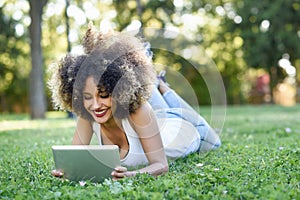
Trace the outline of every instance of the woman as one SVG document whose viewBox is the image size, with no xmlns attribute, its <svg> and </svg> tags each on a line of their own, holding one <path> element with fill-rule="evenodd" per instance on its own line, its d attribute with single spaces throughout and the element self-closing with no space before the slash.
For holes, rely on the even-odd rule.
<svg viewBox="0 0 300 200">
<path fill-rule="evenodd" d="M 95 31 L 91 25 L 85 35 L 83 43 L 85 54 L 80 56 L 67 55 L 60 62 L 50 84 L 55 104 L 59 108 L 73 111 L 78 117 L 77 125 L 72 144 L 77 145 L 85 145 L 89 144 L 94 133 L 97 137 L 100 145 L 114 144 L 119 146 L 122 166 L 115 168 L 112 173 L 113 179 L 117 179 L 134 176 L 138 173 L 148 173 L 154 176 L 160 175 L 168 171 L 168 163 L 167 158 L 175 158 L 182 157 L 194 152 L 211 150 L 220 146 L 220 139 L 204 119 L 197 113 L 172 90 L 165 84 L 163 76 L 156 76 L 149 54 L 143 42 L 133 36 L 123 33 L 110 33 L 106 35 Z M 144 166 L 137 170 L 131 171 L 126 170 L 130 166 Z M 62 172 L 55 170 L 51 173 L 55 176 L 61 176 Z"/>
</svg>

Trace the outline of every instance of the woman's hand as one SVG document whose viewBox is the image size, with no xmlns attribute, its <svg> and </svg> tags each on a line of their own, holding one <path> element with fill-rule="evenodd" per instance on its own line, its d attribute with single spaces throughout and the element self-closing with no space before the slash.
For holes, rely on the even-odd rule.
<svg viewBox="0 0 300 200">
<path fill-rule="evenodd" d="M 53 176 L 58 177 L 62 177 L 64 175 L 63 171 L 62 171 L 58 169 L 54 169 L 56 170 L 52 170 L 51 173 Z"/>
<path fill-rule="evenodd" d="M 119 166 L 115 168 L 114 171 L 110 174 L 114 177 L 111 179 L 116 180 L 118 180 L 124 178 L 124 177 L 128 177 L 135 176 L 137 172 L 133 171 L 127 171 L 127 168 L 122 166 Z"/>
</svg>

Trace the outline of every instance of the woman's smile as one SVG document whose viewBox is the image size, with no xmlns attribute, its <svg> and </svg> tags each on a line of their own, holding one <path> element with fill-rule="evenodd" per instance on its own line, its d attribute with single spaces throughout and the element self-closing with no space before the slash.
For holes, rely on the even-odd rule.
<svg viewBox="0 0 300 200">
<path fill-rule="evenodd" d="M 98 110 L 94 110 L 94 113 L 96 117 L 100 118 L 104 116 L 105 116 L 108 111 L 108 109 L 96 109 Z"/>
<path fill-rule="evenodd" d="M 84 88 L 83 95 L 83 100 L 85 109 L 93 116 L 94 120 L 98 123 L 105 123 L 109 121 L 112 116 L 112 110 L 111 108 L 112 104 L 112 100 L 111 96 L 103 97 L 100 96 L 98 90 L 97 85 L 93 77 L 88 77 L 86 81 L 85 90 Z"/>
</svg>

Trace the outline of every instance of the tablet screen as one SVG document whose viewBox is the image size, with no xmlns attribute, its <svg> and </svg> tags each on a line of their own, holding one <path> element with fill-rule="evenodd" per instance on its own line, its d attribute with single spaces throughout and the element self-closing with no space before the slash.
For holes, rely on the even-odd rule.
<svg viewBox="0 0 300 200">
<path fill-rule="evenodd" d="M 120 166 L 120 159 L 119 150 L 118 146 L 114 145 L 101 145 L 103 146 L 95 145 L 55 145 L 57 146 L 52 146 L 52 150 L 56 169 L 61 169 L 64 173 L 64 178 L 74 181 L 89 180 L 93 182 L 100 182 L 107 178 L 111 178 L 111 173 L 115 167 Z"/>
</svg>

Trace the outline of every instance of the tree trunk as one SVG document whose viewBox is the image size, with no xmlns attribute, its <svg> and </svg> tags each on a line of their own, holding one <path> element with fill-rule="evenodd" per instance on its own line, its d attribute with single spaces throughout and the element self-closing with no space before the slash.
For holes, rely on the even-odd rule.
<svg viewBox="0 0 300 200">
<path fill-rule="evenodd" d="M 277 68 L 275 67 L 271 67 L 267 69 L 270 71 L 268 71 L 270 78 L 270 103 L 274 103 L 274 97 L 273 92 L 275 88 L 277 83 L 278 83 L 277 70 Z"/>
<path fill-rule="evenodd" d="M 66 25 L 66 29 L 67 45 L 67 52 L 69 53 L 71 50 L 71 43 L 69 38 L 70 28 L 69 17 L 67 13 L 68 7 L 69 9 L 70 1 L 71 0 L 65 0 L 66 5 L 65 8 L 65 15 Z"/>
<path fill-rule="evenodd" d="M 40 119 L 45 118 L 46 107 L 46 100 L 44 86 L 44 78 L 43 61 L 43 57 L 41 44 L 41 40 L 42 32 L 41 27 L 43 8 L 47 1 L 48 0 L 29 0 L 30 7 L 30 11 L 31 23 L 29 28 L 31 43 L 30 42 L 31 52 L 31 58 L 32 68 L 30 74 L 29 88 L 30 104 L 30 114 L 32 119 Z"/>
<path fill-rule="evenodd" d="M 137 4 L 137 8 L 135 9 L 137 9 L 137 13 L 139 20 L 140 21 L 142 25 L 139 31 L 139 33 L 142 38 L 144 37 L 143 28 L 143 22 L 142 18 L 143 8 L 141 4 L 141 1 L 140 0 L 136 0 Z"/>
<path fill-rule="evenodd" d="M 70 5 L 70 0 L 65 0 L 66 5 L 65 8 L 65 15 L 66 31 L 67 47 L 67 52 L 70 53 L 71 49 L 71 43 L 69 38 L 70 28 L 70 21 L 69 17 L 67 13 L 67 11 Z M 72 118 L 74 117 L 72 112 L 71 111 L 67 111 L 67 114 L 68 118 Z"/>
</svg>

